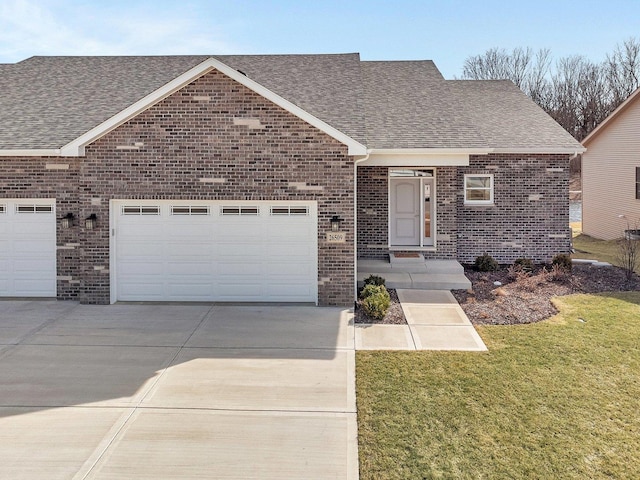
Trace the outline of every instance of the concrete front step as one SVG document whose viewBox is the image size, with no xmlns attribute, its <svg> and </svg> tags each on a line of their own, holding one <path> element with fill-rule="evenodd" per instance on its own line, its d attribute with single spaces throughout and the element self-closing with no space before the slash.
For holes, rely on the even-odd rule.
<svg viewBox="0 0 640 480">
<path fill-rule="evenodd" d="M 428 274 L 430 273 L 394 272 L 362 272 L 358 271 L 358 284 L 361 288 L 364 284 L 364 279 L 370 275 L 377 275 L 385 278 L 387 287 L 397 289 L 413 289 L 436 290 L 442 290 L 467 289 L 471 288 L 471 282 L 461 273 L 448 274 L 442 273 Z"/>
</svg>

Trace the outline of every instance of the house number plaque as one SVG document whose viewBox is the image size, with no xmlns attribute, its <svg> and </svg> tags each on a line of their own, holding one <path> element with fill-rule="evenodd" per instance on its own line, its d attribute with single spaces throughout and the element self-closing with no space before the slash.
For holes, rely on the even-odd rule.
<svg viewBox="0 0 640 480">
<path fill-rule="evenodd" d="M 326 241 L 329 243 L 345 243 L 346 241 L 346 232 L 335 232 L 331 231 L 333 232 L 327 232 L 326 235 Z"/>
</svg>

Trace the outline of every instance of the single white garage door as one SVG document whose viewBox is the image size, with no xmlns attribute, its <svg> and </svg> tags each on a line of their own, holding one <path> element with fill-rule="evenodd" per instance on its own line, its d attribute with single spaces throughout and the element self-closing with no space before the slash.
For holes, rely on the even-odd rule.
<svg viewBox="0 0 640 480">
<path fill-rule="evenodd" d="M 0 199 L 0 297 L 56 297 L 56 228 L 55 199 Z"/>
<path fill-rule="evenodd" d="M 113 301 L 220 301 L 243 302 L 317 302 L 317 207 L 315 202 L 251 202 L 161 201 L 111 201 L 112 235 L 112 259 Z"/>
</svg>

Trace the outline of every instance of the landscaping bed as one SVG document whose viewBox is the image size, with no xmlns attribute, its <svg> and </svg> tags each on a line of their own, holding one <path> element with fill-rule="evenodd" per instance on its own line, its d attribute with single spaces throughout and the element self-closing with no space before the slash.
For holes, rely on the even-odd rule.
<svg viewBox="0 0 640 480">
<path fill-rule="evenodd" d="M 472 283 L 472 290 L 453 290 L 453 294 L 473 324 L 478 325 L 502 325 L 531 323 L 540 321 L 555 315 L 557 311 L 550 299 L 554 297 L 578 293 L 593 293 L 640 290 L 640 277 L 635 274 L 631 282 L 626 281 L 624 270 L 618 267 L 595 267 L 587 265 L 574 265 L 571 275 L 562 275 L 548 267 L 538 267 L 530 274 L 515 275 L 506 265 L 493 272 L 478 272 L 471 266 L 465 266 L 465 274 Z M 405 324 L 406 320 L 395 289 L 388 289 L 392 303 L 384 319 L 378 320 L 368 317 L 359 305 L 361 301 L 356 302 L 354 321 L 358 324 Z M 498 281 L 502 285 L 494 285 Z"/>
<path fill-rule="evenodd" d="M 479 325 L 486 324 L 506 325 L 511 324 L 523 324 L 541 321 L 557 313 L 556 309 L 551 301 L 552 297 L 567 295 L 575 293 L 593 293 L 640 290 L 640 278 L 635 274 L 631 281 L 626 281 L 624 269 L 616 267 L 595 267 L 587 265 L 574 265 L 571 274 L 562 275 L 559 271 L 539 267 L 529 274 L 516 274 L 506 266 L 491 272 L 478 272 L 470 266 L 465 266 L 465 274 L 472 283 L 472 290 L 456 290 L 452 292 L 473 324 Z M 500 281 L 501 285 L 493 284 Z"/>
</svg>

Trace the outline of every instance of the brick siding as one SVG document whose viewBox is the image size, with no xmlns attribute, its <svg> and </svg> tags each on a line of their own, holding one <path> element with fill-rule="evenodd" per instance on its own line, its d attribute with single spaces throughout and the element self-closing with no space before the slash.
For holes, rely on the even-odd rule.
<svg viewBox="0 0 640 480">
<path fill-rule="evenodd" d="M 318 278 L 319 304 L 324 305 L 352 305 L 354 290 L 354 236 L 353 159 L 347 155 L 347 147 L 262 97 L 216 71 L 212 71 L 109 133 L 86 148 L 86 158 L 71 160 L 71 170 L 45 170 L 46 159 L 2 159 L 4 197 L 53 197 L 58 199 L 58 219 L 71 210 L 82 220 L 94 212 L 98 218 L 98 228 L 90 231 L 79 225 L 67 230 L 58 229 L 58 245 L 79 243 L 79 248 L 58 251 L 58 275 L 72 277 L 74 284 L 67 281 L 58 283 L 60 298 L 74 298 L 88 304 L 105 304 L 110 302 L 109 256 L 109 199 L 269 200 L 316 201 L 318 205 Z M 347 232 L 346 244 L 329 244 L 325 239 L 333 214 L 342 217 L 341 230 Z"/>
<path fill-rule="evenodd" d="M 426 249 L 423 253 L 426 258 L 448 259 L 455 258 L 464 263 L 472 263 L 478 255 L 488 252 L 501 263 L 508 264 L 521 257 L 531 258 L 536 263 L 548 263 L 556 253 L 569 253 L 571 242 L 569 227 L 568 182 L 569 176 L 567 155 L 540 155 L 493 154 L 485 156 L 471 156 L 469 167 L 436 167 L 436 196 L 437 246 L 435 252 Z M 358 167 L 358 258 L 388 258 L 388 169 L 384 167 L 363 167 Z M 494 206 L 472 206 L 464 204 L 464 174 L 490 173 L 494 175 Z"/>
<path fill-rule="evenodd" d="M 529 258 L 538 263 L 548 263 L 557 253 L 569 253 L 571 245 L 571 236 L 569 228 L 569 163 L 567 155 L 536 155 L 493 154 L 486 156 L 471 156 L 469 167 L 459 167 L 457 181 L 460 186 L 457 199 L 459 232 L 458 257 L 461 262 L 472 263 L 478 255 L 487 252 L 499 262 L 506 264 L 523 257 Z M 494 177 L 494 206 L 464 206 L 463 177 L 471 173 L 492 173 Z"/>
</svg>

